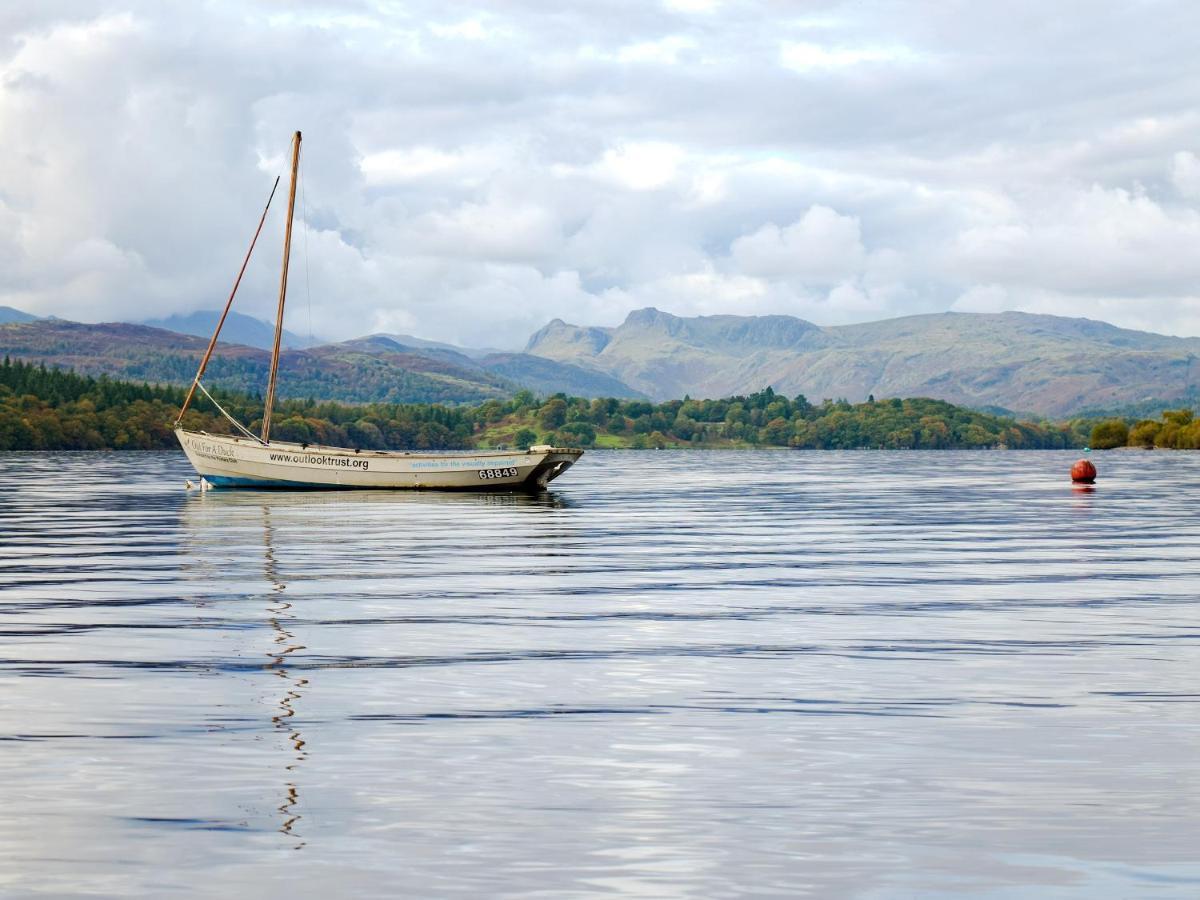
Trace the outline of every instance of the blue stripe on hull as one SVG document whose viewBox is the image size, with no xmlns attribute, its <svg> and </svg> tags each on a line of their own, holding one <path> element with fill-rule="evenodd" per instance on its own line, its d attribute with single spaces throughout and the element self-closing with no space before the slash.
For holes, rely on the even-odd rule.
<svg viewBox="0 0 1200 900">
<path fill-rule="evenodd" d="M 258 479 L 243 477 L 203 475 L 202 477 L 214 487 L 243 488 L 275 490 L 382 490 L 453 491 L 482 493 L 503 492 L 516 492 L 546 489 L 536 485 L 532 477 L 527 477 L 524 481 L 515 483 L 482 483 L 477 485 L 434 487 L 427 485 L 399 485 L 394 487 L 374 485 L 347 485 L 319 484 L 282 480 Z"/>
<path fill-rule="evenodd" d="M 293 489 L 351 489 L 356 486 L 346 485 L 330 485 L 284 480 L 274 480 L 240 477 L 207 475 L 202 477 L 212 485 L 218 487 L 280 488 Z"/>
</svg>

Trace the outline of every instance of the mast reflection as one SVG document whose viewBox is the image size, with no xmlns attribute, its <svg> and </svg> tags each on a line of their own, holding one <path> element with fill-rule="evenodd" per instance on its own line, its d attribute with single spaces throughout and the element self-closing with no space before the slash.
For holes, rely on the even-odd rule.
<svg viewBox="0 0 1200 900">
<path fill-rule="evenodd" d="M 302 698 L 302 690 L 309 682 L 290 671 L 287 665 L 288 655 L 306 647 L 296 642 L 294 634 L 288 627 L 293 604 L 284 599 L 286 584 L 279 576 L 275 559 L 269 506 L 263 503 L 264 549 L 264 567 L 267 580 L 271 583 L 273 596 L 267 608 L 269 623 L 273 631 L 273 647 L 266 652 L 270 660 L 266 667 L 282 680 L 283 694 L 271 719 L 276 730 L 284 736 L 291 749 L 291 759 L 285 767 L 286 776 L 283 801 L 277 808 L 282 818 L 278 832 L 298 840 L 293 849 L 302 849 L 306 843 L 296 829 L 302 817 L 298 810 L 299 796 L 295 773 L 307 755 L 306 744 L 295 720 L 295 703 Z"/>
<path fill-rule="evenodd" d="M 266 695 L 260 695 L 253 721 L 272 730 L 268 744 L 278 779 L 258 811 L 294 850 L 306 847 L 312 837 L 311 789 L 305 807 L 305 786 L 312 787 L 313 770 L 304 764 L 312 751 L 301 723 L 313 700 L 307 672 L 299 611 L 307 605 L 290 599 L 305 585 L 330 574 L 325 542 L 313 538 L 312 522 L 353 521 L 355 541 L 339 549 L 339 562 L 378 546 L 383 534 L 392 548 L 401 523 L 423 522 L 439 529 L 457 516 L 483 510 L 501 513 L 508 509 L 552 512 L 573 507 L 574 502 L 550 490 L 542 493 L 328 492 L 212 491 L 185 495 L 181 503 L 182 524 L 191 550 L 183 564 L 198 586 L 192 601 L 199 606 L 241 605 L 243 597 L 259 610 L 249 614 L 258 628 L 239 629 L 238 658 L 253 660 L 254 681 L 266 674 Z M 554 537 L 565 538 L 571 530 L 570 522 L 558 516 L 512 519 L 501 516 L 489 520 L 520 525 L 529 534 L 538 538 L 543 567 L 550 572 L 556 557 L 565 554 Z M 240 707 L 249 700 L 242 689 L 234 702 Z M 269 627 L 267 642 L 262 640 L 264 622 Z M 303 581 L 294 566 L 304 564 Z M 232 614 L 240 622 L 247 609 Z M 262 705 L 265 701 L 270 712 L 264 717 Z"/>
</svg>

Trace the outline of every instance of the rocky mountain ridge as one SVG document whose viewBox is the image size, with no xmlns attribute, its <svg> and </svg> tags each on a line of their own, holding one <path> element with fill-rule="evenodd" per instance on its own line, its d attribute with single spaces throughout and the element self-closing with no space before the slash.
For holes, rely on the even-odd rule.
<svg viewBox="0 0 1200 900">
<path fill-rule="evenodd" d="M 556 318 L 532 336 L 521 354 L 466 348 L 403 335 L 370 335 L 350 341 L 284 351 L 280 389 L 285 395 L 359 402 L 379 401 L 468 403 L 510 395 L 526 387 L 536 393 L 654 399 L 713 398 L 754 393 L 768 386 L 788 396 L 803 394 L 811 400 L 924 396 L 974 408 L 1062 418 L 1084 410 L 1171 402 L 1197 395 L 1200 376 L 1200 341 L 1120 328 L 1100 321 L 1020 313 L 940 313 L 828 328 L 786 315 L 680 317 L 649 307 L 634 311 L 617 327 L 577 326 Z M 6 308 L 9 324 L 0 324 L 0 353 L 88 373 L 161 383 L 187 383 L 207 340 L 147 326 L 116 323 L 86 325 L 52 318 L 40 319 Z M 263 349 L 229 343 L 216 357 L 207 382 L 240 390 L 263 390 L 268 355 Z"/>
<path fill-rule="evenodd" d="M 524 352 L 606 373 L 658 400 L 684 396 L 714 397 L 744 394 L 769 386 L 790 396 L 801 392 L 811 399 L 925 396 L 974 407 L 996 407 L 1049 416 L 1065 416 L 1081 408 L 1169 399 L 1193 393 L 1200 376 L 1200 339 L 1174 337 L 1120 328 L 1100 321 L 1013 312 L 990 314 L 953 312 L 905 317 L 862 324 L 824 327 L 790 316 L 743 317 L 726 315 L 684 318 L 651 308 L 634 311 L 617 327 L 575 326 L 556 318 L 530 338 Z"/>
</svg>

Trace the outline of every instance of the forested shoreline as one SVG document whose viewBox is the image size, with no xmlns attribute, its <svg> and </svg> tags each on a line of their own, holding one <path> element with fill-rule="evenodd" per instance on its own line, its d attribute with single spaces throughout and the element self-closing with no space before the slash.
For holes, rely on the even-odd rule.
<svg viewBox="0 0 1200 900">
<path fill-rule="evenodd" d="M 787 398 L 768 388 L 752 395 L 713 400 L 684 399 L 655 404 L 647 401 L 573 398 L 561 394 L 542 399 L 525 390 L 506 400 L 490 400 L 475 406 L 445 406 L 433 404 L 353 404 L 299 400 L 280 400 L 274 413 L 273 438 L 367 449 L 429 450 L 527 446 L 534 443 L 615 448 L 738 448 L 769 447 L 809 449 L 953 449 L 976 448 L 1044 449 L 1081 447 L 1091 438 L 1094 421 L 1080 420 L 1066 423 L 1022 422 L 926 398 L 873 400 L 859 404 L 830 400 L 815 405 L 803 397 Z M 167 449 L 177 447 L 172 427 L 185 393 L 182 388 L 95 378 L 6 358 L 0 368 L 0 450 Z M 260 427 L 263 399 L 246 394 L 213 392 L 220 404 L 252 430 Z M 229 434 L 232 426 L 201 396 L 182 420 L 187 429 Z"/>
<path fill-rule="evenodd" d="M 1091 433 L 1091 446 L 1095 449 L 1114 449 L 1120 447 L 1187 450 L 1200 449 L 1200 420 L 1196 419 L 1192 409 L 1163 410 L 1158 420 L 1145 418 L 1135 420 L 1112 418 L 1097 423 Z"/>
</svg>

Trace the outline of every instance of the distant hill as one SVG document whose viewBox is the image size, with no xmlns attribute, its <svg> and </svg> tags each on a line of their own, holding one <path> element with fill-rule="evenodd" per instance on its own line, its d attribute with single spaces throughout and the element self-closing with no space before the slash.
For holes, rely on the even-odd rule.
<svg viewBox="0 0 1200 900">
<path fill-rule="evenodd" d="M 279 396 L 360 402 L 418 402 L 473 403 L 511 396 L 519 386 L 474 366 L 466 368 L 399 348 L 364 348 L 351 343 L 282 352 L 280 360 Z M 208 340 L 157 328 L 123 323 L 85 324 L 54 320 L 43 320 L 0 326 L 0 354 L 88 374 L 161 384 L 189 384 Z M 208 386 L 259 394 L 265 389 L 270 352 L 246 346 L 221 344 L 204 379 Z"/>
<path fill-rule="evenodd" d="M 476 403 L 495 398 L 509 398 L 525 387 L 541 395 L 563 392 L 585 397 L 606 396 L 637 398 L 644 396 L 608 375 L 566 363 L 518 354 L 496 354 L 476 360 L 446 345 L 411 347 L 382 334 L 344 342 L 282 352 L 280 363 L 279 396 L 350 402 L 447 403 Z M 161 384 L 189 384 L 209 339 L 154 327 L 124 323 L 86 324 L 50 319 L 0 325 L 0 354 L 88 374 Z M 205 375 L 205 385 L 252 393 L 265 390 L 270 354 L 264 349 L 222 341 Z"/>
<path fill-rule="evenodd" d="M 9 306 L 0 306 L 0 325 L 4 324 L 30 322 L 40 318 Z"/>
<path fill-rule="evenodd" d="M 484 371 L 483 367 L 474 359 L 453 346 L 431 342 L 424 346 L 404 344 L 391 335 L 376 334 L 350 340 L 333 345 L 369 354 L 391 353 L 414 354 L 471 371 Z"/>
<path fill-rule="evenodd" d="M 996 314 L 948 313 L 907 317 L 857 325 L 822 327 L 790 316 L 681 318 L 651 308 L 631 312 L 623 324 L 614 328 L 582 327 L 555 320 L 531 337 L 525 352 L 608 374 L 656 399 L 742 395 L 769 386 L 784 394 L 863 401 L 868 397 L 925 396 L 975 408 L 998 408 L 1051 416 L 1064 416 L 1086 407 L 1112 407 L 1193 394 L 1200 379 L 1200 339 L 1170 337 L 1120 328 L 1098 321 L 1011 312 Z"/>
<path fill-rule="evenodd" d="M 402 345 L 422 349 L 439 349 L 450 350 L 473 359 L 479 359 L 486 356 L 506 352 L 495 348 L 477 348 L 463 347 L 447 343 L 425 339 L 405 334 L 380 334 L 372 336 L 386 338 L 394 341 Z"/>
<path fill-rule="evenodd" d="M 615 377 L 583 367 L 523 353 L 504 353 L 485 356 L 479 362 L 490 371 L 522 385 L 538 394 L 546 395 L 560 392 L 576 397 L 608 397 L 624 399 L 648 399 L 648 395 L 632 388 Z"/>
<path fill-rule="evenodd" d="M 1079 417 L 1094 418 L 1116 418 L 1132 420 L 1156 420 L 1166 411 L 1182 409 L 1189 409 L 1195 412 L 1200 410 L 1200 393 L 1193 392 L 1186 395 L 1167 400 L 1156 398 L 1136 403 L 1104 407 L 1085 407 L 1078 411 Z"/>
<path fill-rule="evenodd" d="M 421 341 L 416 345 L 405 345 L 400 339 L 413 339 L 402 335 L 377 334 L 342 344 L 374 352 L 383 349 L 394 351 L 413 352 L 469 369 L 473 368 L 499 376 L 541 395 L 560 393 L 582 397 L 613 397 L 625 399 L 647 399 L 645 395 L 609 375 L 571 364 L 522 353 L 488 353 L 432 341 Z"/>
<path fill-rule="evenodd" d="M 221 337 L 225 342 L 270 350 L 274 342 L 274 324 L 231 310 L 223 326 Z M 144 320 L 138 324 L 210 339 L 221 312 L 213 310 L 202 310 L 184 315 L 173 315 L 165 318 Z M 302 349 L 323 343 L 317 340 L 309 340 L 285 329 L 280 342 L 285 349 Z"/>
</svg>

